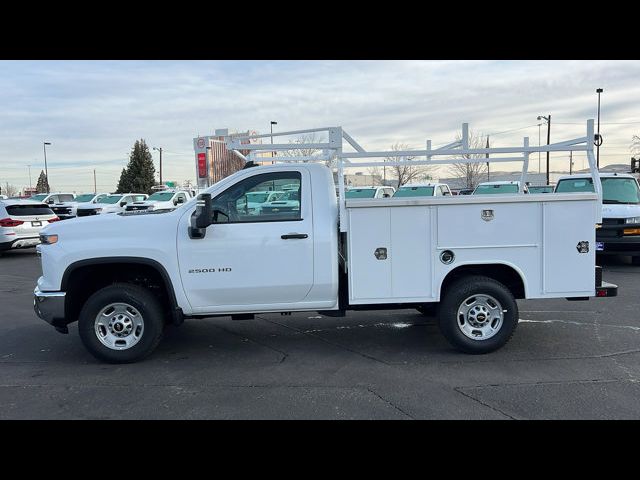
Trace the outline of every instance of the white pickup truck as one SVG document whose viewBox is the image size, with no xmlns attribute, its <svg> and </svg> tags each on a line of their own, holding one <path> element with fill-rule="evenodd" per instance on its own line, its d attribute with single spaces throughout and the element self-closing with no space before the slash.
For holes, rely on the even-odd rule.
<svg viewBox="0 0 640 480">
<path fill-rule="evenodd" d="M 422 308 L 435 305 L 441 331 L 454 347 L 466 353 L 487 353 L 502 347 L 513 334 L 519 320 L 517 299 L 562 298 L 585 300 L 594 296 L 615 296 L 618 287 L 603 282 L 595 264 L 595 225 L 600 219 L 600 182 L 595 170 L 596 192 L 546 195 L 444 196 L 345 200 L 342 167 L 345 157 L 388 156 L 390 152 L 341 151 L 342 129 L 332 128 L 328 144 L 312 144 L 338 160 L 339 200 L 331 169 L 306 157 L 293 157 L 294 162 L 243 169 L 213 185 L 202 194 L 173 211 L 93 216 L 51 225 L 42 232 L 40 249 L 43 273 L 34 292 L 35 313 L 64 334 L 75 320 L 85 347 L 100 360 L 117 363 L 137 361 L 155 350 L 166 323 L 181 324 L 184 319 L 228 315 L 235 319 L 248 319 L 257 313 L 315 311 L 331 316 L 344 316 L 348 309 Z M 249 212 L 247 198 L 252 191 L 281 190 L 285 184 L 298 191 L 299 207 Z M 461 149 L 428 150 L 429 156 L 464 154 L 491 153 L 491 149 L 470 150 L 463 140 Z M 530 147 L 526 144 L 510 151 L 523 151 L 526 165 L 530 152 L 554 147 Z M 237 144 L 230 138 L 229 149 L 264 148 L 261 144 Z M 592 124 L 583 149 L 592 152 Z M 291 148 L 284 144 L 267 145 L 269 150 Z M 575 142 L 571 144 L 574 151 L 581 149 Z M 348 143 L 358 145 L 345 133 Z"/>
</svg>

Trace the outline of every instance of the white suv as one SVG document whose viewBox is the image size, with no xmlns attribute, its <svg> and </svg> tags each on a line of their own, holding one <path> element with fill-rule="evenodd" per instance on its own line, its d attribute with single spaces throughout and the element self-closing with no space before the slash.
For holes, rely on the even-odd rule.
<svg viewBox="0 0 640 480">
<path fill-rule="evenodd" d="M 33 247 L 40 243 L 39 235 L 42 228 L 59 219 L 54 213 L 48 205 L 38 202 L 27 200 L 12 200 L 0 200 L 0 252 L 12 249 Z"/>
<path fill-rule="evenodd" d="M 164 190 L 154 193 L 145 200 L 135 202 L 127 204 L 126 211 L 141 211 L 164 210 L 172 210 L 185 203 L 192 198 L 189 192 L 185 191 Z"/>
<path fill-rule="evenodd" d="M 94 203 L 87 203 L 77 206 L 77 217 L 114 213 L 124 212 L 127 205 L 132 203 L 146 200 L 148 195 L 144 194 L 130 193 L 125 194 L 110 194 L 102 197 Z"/>
</svg>

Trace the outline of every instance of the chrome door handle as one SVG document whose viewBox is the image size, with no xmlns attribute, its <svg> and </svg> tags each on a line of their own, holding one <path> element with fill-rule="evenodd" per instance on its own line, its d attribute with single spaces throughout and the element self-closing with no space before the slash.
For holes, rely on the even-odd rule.
<svg viewBox="0 0 640 480">
<path fill-rule="evenodd" d="M 308 234 L 303 234 L 296 233 L 292 234 L 285 234 L 281 235 L 281 239 L 303 239 L 308 238 Z"/>
</svg>

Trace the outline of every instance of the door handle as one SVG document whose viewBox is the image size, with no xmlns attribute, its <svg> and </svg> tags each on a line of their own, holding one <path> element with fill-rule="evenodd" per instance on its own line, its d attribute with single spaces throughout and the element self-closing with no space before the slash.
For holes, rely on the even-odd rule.
<svg viewBox="0 0 640 480">
<path fill-rule="evenodd" d="M 291 234 L 285 234 L 281 235 L 281 239 L 303 239 L 308 238 L 308 234 L 304 234 L 295 233 Z"/>
</svg>

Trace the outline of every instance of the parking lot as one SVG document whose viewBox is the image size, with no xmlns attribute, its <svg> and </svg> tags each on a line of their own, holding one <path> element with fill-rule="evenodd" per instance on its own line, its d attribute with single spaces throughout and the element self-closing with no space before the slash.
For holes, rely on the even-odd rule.
<svg viewBox="0 0 640 480">
<path fill-rule="evenodd" d="M 640 300 L 639 267 L 633 267 L 627 257 L 601 259 L 605 280 L 620 285 L 618 298 L 571 302 L 565 300 L 519 301 L 521 322 L 512 340 L 503 349 L 485 356 L 470 356 L 454 352 L 439 332 L 433 320 L 410 310 L 349 313 L 346 318 L 330 318 L 313 314 L 261 315 L 254 320 L 234 321 L 227 318 L 187 321 L 180 327 L 169 327 L 159 348 L 144 362 L 127 365 L 100 364 L 82 346 L 74 323 L 68 335 L 61 335 L 34 315 L 31 296 L 41 266 L 33 250 L 9 252 L 0 258 L 0 418 L 9 419 L 379 419 L 640 419 Z"/>
</svg>

